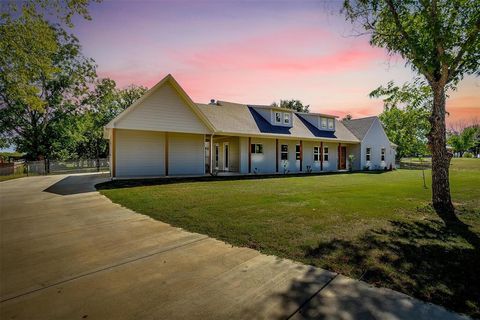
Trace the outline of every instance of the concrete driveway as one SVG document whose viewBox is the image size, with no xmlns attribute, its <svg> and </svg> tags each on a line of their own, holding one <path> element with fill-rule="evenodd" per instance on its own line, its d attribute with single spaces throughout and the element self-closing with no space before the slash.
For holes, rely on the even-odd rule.
<svg viewBox="0 0 480 320">
<path fill-rule="evenodd" d="M 95 191 L 93 185 L 107 178 L 97 174 L 29 177 L 0 183 L 0 231 L 1 235 L 0 286 L 0 319 L 261 319 L 312 318 L 335 319 L 459 319 L 464 318 L 435 305 L 427 304 L 390 290 L 376 288 L 331 272 L 271 256 L 264 255 L 251 249 L 234 247 L 203 235 L 187 232 L 121 207 Z"/>
</svg>

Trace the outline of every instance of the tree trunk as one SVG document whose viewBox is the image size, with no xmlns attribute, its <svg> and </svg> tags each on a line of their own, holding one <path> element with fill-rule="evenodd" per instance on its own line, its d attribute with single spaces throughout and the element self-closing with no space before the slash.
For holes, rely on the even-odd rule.
<svg viewBox="0 0 480 320">
<path fill-rule="evenodd" d="M 432 200 L 433 206 L 438 214 L 444 217 L 453 217 L 454 209 L 451 199 L 449 183 L 449 167 L 452 154 L 447 151 L 446 144 L 445 105 L 446 101 L 445 94 L 445 86 L 437 83 L 431 83 L 434 99 L 432 113 L 430 118 L 431 128 L 429 135 L 429 142 L 432 154 Z"/>
</svg>

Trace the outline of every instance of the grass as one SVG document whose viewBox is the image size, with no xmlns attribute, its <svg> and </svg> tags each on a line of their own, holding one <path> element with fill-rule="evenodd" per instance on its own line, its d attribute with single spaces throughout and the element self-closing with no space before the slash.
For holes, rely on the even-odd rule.
<svg viewBox="0 0 480 320">
<path fill-rule="evenodd" d="M 141 186 L 139 182 L 113 182 L 100 186 L 101 192 L 115 202 L 157 219 L 188 230 L 205 234 L 239 246 L 247 246 L 261 251 L 324 268 L 383 287 L 388 287 L 475 317 L 480 317 L 480 218 L 480 159 L 452 159 L 451 186 L 453 198 L 458 211 L 457 215 L 467 228 L 448 228 L 429 206 L 431 188 L 424 189 L 421 170 L 402 170 L 378 173 L 359 173 L 246 180 L 233 180 L 173 183 Z M 430 186 L 430 172 L 426 170 L 427 186 Z M 142 181 L 148 185 L 161 181 Z"/>
<path fill-rule="evenodd" d="M 19 178 L 24 177 L 28 176 L 27 175 L 22 173 L 23 174 L 17 174 L 4 176 L 0 176 L 0 182 L 10 180 Z"/>
</svg>

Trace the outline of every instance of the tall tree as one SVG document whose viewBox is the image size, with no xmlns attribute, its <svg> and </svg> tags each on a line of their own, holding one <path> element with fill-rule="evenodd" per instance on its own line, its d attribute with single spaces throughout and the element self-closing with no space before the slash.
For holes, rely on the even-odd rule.
<svg viewBox="0 0 480 320">
<path fill-rule="evenodd" d="M 282 100 L 281 99 L 279 103 L 273 102 L 270 106 L 284 108 L 296 111 L 297 112 L 303 112 L 308 113 L 309 111 L 309 105 L 303 105 L 303 103 L 299 100 L 292 99 L 290 100 Z"/>
<path fill-rule="evenodd" d="M 389 139 L 398 146 L 396 155 L 399 159 L 406 156 L 423 155 L 427 154 L 427 135 L 430 129 L 430 125 L 428 118 L 431 111 L 432 96 L 430 87 L 419 81 L 398 86 L 391 81 L 385 86 L 381 86 L 370 93 L 370 97 L 375 98 L 383 98 L 384 110 L 380 115 L 380 119 L 384 125 L 386 133 Z"/>
<path fill-rule="evenodd" d="M 0 133 L 16 146 L 19 151 L 26 152 L 29 159 L 47 158 L 54 154 L 56 148 L 61 146 L 60 140 L 65 139 L 62 123 L 67 115 L 75 111 L 84 95 L 88 92 L 88 86 L 95 77 L 95 67 L 93 60 L 85 58 L 81 53 L 81 48 L 78 40 L 58 25 L 54 25 L 45 20 L 36 10 L 34 5 L 27 1 L 21 12 L 17 15 L 2 14 L 0 25 Z"/>
<path fill-rule="evenodd" d="M 432 198 L 433 206 L 440 215 L 451 220 L 456 220 L 454 213 L 454 207 L 451 200 L 449 180 L 449 167 L 451 156 L 446 147 L 446 130 L 445 121 L 446 107 L 446 90 L 448 86 L 454 86 L 467 74 L 479 74 L 480 54 L 480 1 L 450 0 L 344 0 L 344 12 L 349 20 L 357 24 L 371 36 L 370 41 L 372 45 L 385 48 L 392 54 L 400 54 L 412 67 L 415 71 L 424 76 L 432 90 L 433 98 L 431 114 L 429 118 L 431 129 L 428 135 L 429 145 L 432 152 Z"/>
<path fill-rule="evenodd" d="M 72 146 L 71 154 L 75 154 L 80 158 L 105 158 L 108 154 L 108 147 L 107 140 L 103 138 L 103 127 L 111 120 L 143 95 L 148 90 L 142 86 L 132 85 L 124 89 L 117 89 L 115 81 L 107 78 L 97 81 L 94 88 L 82 103 L 86 108 L 81 115 L 75 118 L 70 131 L 70 139 L 75 142 Z"/>
</svg>

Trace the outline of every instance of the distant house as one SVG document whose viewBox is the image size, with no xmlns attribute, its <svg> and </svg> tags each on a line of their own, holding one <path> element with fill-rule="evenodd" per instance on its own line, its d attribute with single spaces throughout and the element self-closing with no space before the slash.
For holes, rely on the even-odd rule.
<svg viewBox="0 0 480 320">
<path fill-rule="evenodd" d="M 194 103 L 172 76 L 168 75 L 152 88 L 141 98 L 110 122 L 105 128 L 105 137 L 110 140 L 111 174 L 113 178 L 157 176 L 199 175 L 221 172 L 248 174 L 340 171 L 349 169 L 349 154 L 354 156 L 353 169 L 384 169 L 394 165 L 395 151 L 388 139 L 378 118 L 372 117 L 341 122 L 332 115 L 316 113 L 300 113 L 285 109 L 262 105 L 249 105 L 213 100 L 208 104 Z"/>
</svg>

